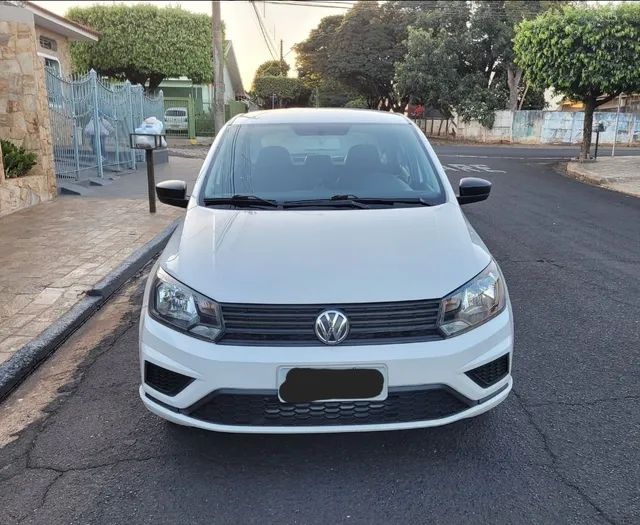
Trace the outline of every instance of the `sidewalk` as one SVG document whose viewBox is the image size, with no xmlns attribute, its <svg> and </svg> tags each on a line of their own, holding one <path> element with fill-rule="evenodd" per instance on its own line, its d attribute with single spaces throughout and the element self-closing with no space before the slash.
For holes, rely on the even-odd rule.
<svg viewBox="0 0 640 525">
<path fill-rule="evenodd" d="M 633 196 L 640 197 L 640 156 L 627 156 L 625 157 L 599 157 L 596 161 L 588 162 L 581 162 L 573 161 L 568 163 L 567 168 L 567 174 L 579 180 Z"/>
<path fill-rule="evenodd" d="M 10 361 L 16 352 L 30 344 L 83 301 L 88 299 L 87 292 L 94 290 L 92 295 L 109 295 L 105 290 L 110 286 L 105 279 L 113 278 L 115 269 L 120 277 L 125 278 L 124 268 L 131 263 L 132 253 L 139 263 L 146 263 L 162 244 L 159 235 L 168 238 L 168 227 L 185 214 L 184 210 L 158 203 L 156 215 L 149 214 L 146 192 L 146 172 L 139 170 L 125 174 L 109 186 L 93 189 L 90 197 L 64 196 L 0 218 L 0 384 Z M 157 179 L 178 178 L 188 179 L 191 188 L 201 161 L 175 158 L 167 164 L 156 167 Z M 154 251 L 145 254 L 144 247 L 152 247 Z M 102 292 L 95 292 L 96 285 L 104 287 Z M 100 198 L 100 190 L 106 194 Z"/>
</svg>

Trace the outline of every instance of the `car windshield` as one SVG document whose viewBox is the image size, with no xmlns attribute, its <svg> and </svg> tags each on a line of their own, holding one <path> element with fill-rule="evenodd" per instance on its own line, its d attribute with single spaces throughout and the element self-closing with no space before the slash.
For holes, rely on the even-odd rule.
<svg viewBox="0 0 640 525">
<path fill-rule="evenodd" d="M 233 204 L 239 204 L 238 195 L 246 198 L 242 201 L 260 205 L 256 198 L 287 204 L 312 205 L 325 201 L 324 205 L 339 204 L 339 200 L 376 200 L 375 205 L 413 205 L 417 202 L 427 205 L 441 204 L 446 200 L 441 182 L 427 151 L 413 127 L 407 124 L 284 123 L 236 125 L 229 128 L 212 163 L 205 181 L 202 196 L 214 204 L 219 204 L 226 198 L 236 197 Z"/>
</svg>

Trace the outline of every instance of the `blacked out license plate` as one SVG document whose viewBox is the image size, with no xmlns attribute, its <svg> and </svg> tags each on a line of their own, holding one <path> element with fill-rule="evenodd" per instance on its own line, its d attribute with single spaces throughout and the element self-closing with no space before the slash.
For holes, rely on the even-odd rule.
<svg viewBox="0 0 640 525">
<path fill-rule="evenodd" d="M 387 395 L 386 367 L 377 366 L 366 368 L 331 368 L 279 367 L 278 372 L 278 394 L 281 401 L 288 403 L 305 403 L 317 401 L 372 400 L 385 400 Z"/>
</svg>

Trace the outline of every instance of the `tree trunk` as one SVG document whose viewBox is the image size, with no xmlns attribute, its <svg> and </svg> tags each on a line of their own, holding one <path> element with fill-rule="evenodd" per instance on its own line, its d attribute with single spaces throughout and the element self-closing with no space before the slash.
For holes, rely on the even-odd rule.
<svg viewBox="0 0 640 525">
<path fill-rule="evenodd" d="M 147 76 L 146 74 L 137 72 L 130 71 L 126 71 L 126 76 L 127 80 L 129 80 L 131 84 L 135 85 L 138 84 L 144 86 L 148 77 Z"/>
<path fill-rule="evenodd" d="M 523 105 L 526 98 L 526 97 L 530 84 L 527 82 L 524 92 L 522 96 L 518 105 L 518 110 L 522 110 Z"/>
<path fill-rule="evenodd" d="M 392 109 L 394 112 L 401 113 L 405 114 L 404 113 L 406 110 L 409 103 L 409 97 L 403 97 L 405 98 L 400 98 L 395 100 L 392 105 Z"/>
<path fill-rule="evenodd" d="M 509 102 L 508 109 L 512 111 L 517 110 L 518 97 L 519 87 L 522 75 L 522 70 L 510 64 L 507 69 L 507 80 L 509 91 Z"/>
<path fill-rule="evenodd" d="M 589 159 L 593 124 L 593 116 L 596 105 L 596 96 L 590 95 L 585 101 L 585 111 L 583 129 L 583 137 L 580 155 L 580 160 L 584 160 Z"/>
<path fill-rule="evenodd" d="M 148 92 L 150 93 L 154 93 L 164 78 L 164 74 L 151 74 L 149 80 Z"/>
</svg>

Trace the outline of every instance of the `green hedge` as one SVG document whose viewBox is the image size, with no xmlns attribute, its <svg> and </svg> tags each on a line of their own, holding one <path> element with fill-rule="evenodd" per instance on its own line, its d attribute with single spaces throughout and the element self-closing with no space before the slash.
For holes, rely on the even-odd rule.
<svg viewBox="0 0 640 525">
<path fill-rule="evenodd" d="M 280 76 L 265 76 L 254 79 L 254 92 L 256 96 L 266 102 L 270 99 L 273 94 L 277 96 L 278 100 L 289 101 L 296 99 L 301 94 L 303 87 L 302 83 L 300 79 Z"/>
</svg>

